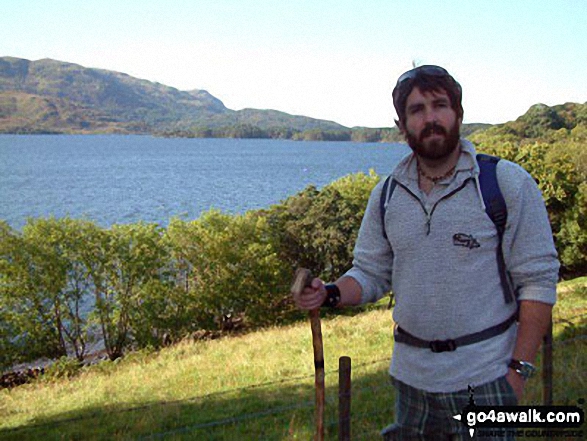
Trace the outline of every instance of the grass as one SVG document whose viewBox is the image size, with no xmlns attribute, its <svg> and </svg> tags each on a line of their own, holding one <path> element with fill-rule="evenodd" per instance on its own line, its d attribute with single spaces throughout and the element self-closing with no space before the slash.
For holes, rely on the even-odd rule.
<svg viewBox="0 0 587 441">
<path fill-rule="evenodd" d="M 307 440 L 312 438 L 314 386 L 312 345 L 309 324 L 305 322 L 290 326 L 268 329 L 245 335 L 204 342 L 184 342 L 158 352 L 144 351 L 130 354 L 117 363 L 107 362 L 82 370 L 75 377 L 53 380 L 46 379 L 10 390 L 0 390 L 0 440 L 7 440 L 117 440 L 138 439 L 193 440 Z M 344 355 L 351 357 L 353 364 L 352 387 L 352 423 L 353 439 L 377 439 L 378 431 L 393 420 L 393 392 L 388 383 L 387 369 L 392 348 L 392 324 L 390 312 L 382 308 L 352 316 L 325 317 L 322 323 L 326 364 L 327 402 L 325 419 L 327 439 L 337 438 L 338 358 Z M 587 397 L 585 374 L 587 370 L 587 332 L 587 279 L 561 283 L 555 317 L 554 400 L 556 404 L 576 404 L 578 399 Z M 528 382 L 525 403 L 541 402 L 541 383 L 539 378 Z"/>
</svg>

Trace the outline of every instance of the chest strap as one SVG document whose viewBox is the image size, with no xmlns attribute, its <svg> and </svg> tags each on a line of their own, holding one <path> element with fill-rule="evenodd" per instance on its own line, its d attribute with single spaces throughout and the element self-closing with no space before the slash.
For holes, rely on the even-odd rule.
<svg viewBox="0 0 587 441">
<path fill-rule="evenodd" d="M 478 332 L 459 337 L 455 339 L 427 341 L 414 336 L 397 325 L 394 332 L 394 337 L 395 341 L 417 347 L 430 349 L 433 353 L 448 352 L 455 351 L 457 347 L 469 345 L 483 341 L 503 333 L 517 320 L 517 314 L 511 315 L 511 317 L 499 324 Z"/>
</svg>

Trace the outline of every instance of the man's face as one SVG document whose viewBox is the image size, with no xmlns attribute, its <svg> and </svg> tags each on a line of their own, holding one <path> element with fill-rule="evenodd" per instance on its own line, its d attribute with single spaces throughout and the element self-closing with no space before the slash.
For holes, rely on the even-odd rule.
<svg viewBox="0 0 587 441">
<path fill-rule="evenodd" d="M 422 93 L 416 86 L 407 98 L 403 131 L 409 145 L 415 153 L 425 159 L 438 160 L 448 157 L 459 145 L 461 119 L 457 117 L 456 113 L 452 107 L 449 97 L 444 90 Z"/>
</svg>

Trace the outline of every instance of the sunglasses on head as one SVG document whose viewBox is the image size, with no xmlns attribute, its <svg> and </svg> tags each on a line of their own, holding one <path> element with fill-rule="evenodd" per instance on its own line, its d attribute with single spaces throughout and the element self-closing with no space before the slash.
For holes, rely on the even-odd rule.
<svg viewBox="0 0 587 441">
<path fill-rule="evenodd" d="M 451 76 L 444 68 L 438 66 L 432 65 L 423 65 L 410 70 L 401 75 L 398 80 L 396 87 L 401 83 L 407 80 L 415 78 L 418 74 L 422 74 L 432 76 Z"/>
</svg>

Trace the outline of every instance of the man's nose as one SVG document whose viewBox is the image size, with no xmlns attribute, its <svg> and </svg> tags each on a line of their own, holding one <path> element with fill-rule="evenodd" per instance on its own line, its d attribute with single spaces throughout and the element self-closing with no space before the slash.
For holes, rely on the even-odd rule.
<svg viewBox="0 0 587 441">
<path fill-rule="evenodd" d="M 437 122 L 437 113 L 434 108 L 426 108 L 424 114 L 425 122 L 428 123 L 432 123 Z"/>
</svg>

